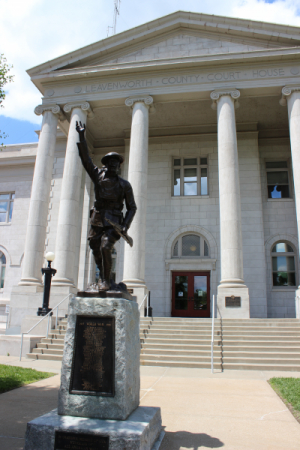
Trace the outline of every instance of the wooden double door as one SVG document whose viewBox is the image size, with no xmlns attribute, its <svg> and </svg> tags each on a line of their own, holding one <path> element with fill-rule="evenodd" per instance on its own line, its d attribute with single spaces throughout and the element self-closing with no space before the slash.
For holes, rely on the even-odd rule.
<svg viewBox="0 0 300 450">
<path fill-rule="evenodd" d="M 172 317 L 210 317 L 210 272 L 172 272 Z"/>
</svg>

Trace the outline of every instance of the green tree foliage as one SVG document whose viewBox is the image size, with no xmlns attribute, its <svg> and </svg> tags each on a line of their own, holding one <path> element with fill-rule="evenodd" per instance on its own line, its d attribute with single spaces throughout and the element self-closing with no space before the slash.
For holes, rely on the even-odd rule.
<svg viewBox="0 0 300 450">
<path fill-rule="evenodd" d="M 13 75 L 9 74 L 10 70 L 11 70 L 12 66 L 8 65 L 7 62 L 6 57 L 5 59 L 4 54 L 0 54 L 0 107 L 2 108 L 4 107 L 3 102 L 5 99 L 6 94 L 4 88 L 4 86 L 8 83 L 12 82 L 13 78 Z M 0 141 L 8 136 L 4 132 L 0 130 Z M 3 143 L 1 141 L 0 146 L 3 146 Z"/>
</svg>

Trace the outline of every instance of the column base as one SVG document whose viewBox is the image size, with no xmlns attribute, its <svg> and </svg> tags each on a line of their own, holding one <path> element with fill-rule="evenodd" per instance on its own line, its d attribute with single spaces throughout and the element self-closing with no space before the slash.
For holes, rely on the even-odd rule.
<svg viewBox="0 0 300 450">
<path fill-rule="evenodd" d="M 148 292 L 148 289 L 144 280 L 132 279 L 130 280 L 123 280 L 122 282 L 126 284 L 128 290 L 138 304 L 140 306 Z M 140 311 L 143 316 L 144 313 L 144 307 L 147 307 L 146 299 Z"/>
<path fill-rule="evenodd" d="M 35 285 L 30 286 L 15 286 L 12 290 L 10 304 L 10 312 L 8 328 L 5 334 L 19 334 L 21 331 L 22 320 L 27 316 L 33 316 L 37 317 L 38 308 L 42 307 L 43 303 L 44 287 Z M 49 307 L 52 309 L 61 301 L 70 294 L 77 294 L 77 289 L 70 286 L 51 286 Z M 68 311 L 69 299 L 66 299 L 59 308 L 59 316 L 63 318 Z"/>
<path fill-rule="evenodd" d="M 58 286 L 75 287 L 73 280 L 65 278 L 53 278 L 52 281 L 52 286 Z"/>
<path fill-rule="evenodd" d="M 218 286 L 217 303 L 217 317 L 224 319 L 232 318 L 249 319 L 250 317 L 249 290 L 246 285 L 242 284 L 236 284 L 234 283 L 230 284 L 226 283 Z"/>
<path fill-rule="evenodd" d="M 18 284 L 18 286 L 43 286 L 43 284 L 41 280 L 40 279 L 32 278 L 24 278 L 23 280 L 22 278 Z"/>
</svg>

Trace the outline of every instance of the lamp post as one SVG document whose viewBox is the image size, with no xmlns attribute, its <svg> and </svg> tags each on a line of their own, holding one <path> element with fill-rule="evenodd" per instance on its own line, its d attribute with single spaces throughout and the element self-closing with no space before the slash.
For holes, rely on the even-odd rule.
<svg viewBox="0 0 300 450">
<path fill-rule="evenodd" d="M 44 268 L 41 269 L 42 274 L 45 275 L 44 280 L 44 288 L 43 303 L 42 308 L 38 308 L 37 316 L 44 316 L 48 314 L 51 310 L 49 307 L 49 302 L 51 283 L 52 276 L 54 276 L 55 275 L 57 271 L 55 269 L 51 268 L 51 261 L 52 263 L 55 257 L 54 253 L 50 252 L 49 251 L 46 255 L 46 259 L 48 262 L 48 267 Z"/>
</svg>

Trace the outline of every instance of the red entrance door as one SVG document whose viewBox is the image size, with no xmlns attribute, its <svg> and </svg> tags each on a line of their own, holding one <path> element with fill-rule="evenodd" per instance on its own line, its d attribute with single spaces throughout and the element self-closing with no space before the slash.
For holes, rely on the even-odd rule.
<svg viewBox="0 0 300 450">
<path fill-rule="evenodd" d="M 177 317 L 210 317 L 210 272 L 172 272 L 172 316 Z"/>
</svg>

